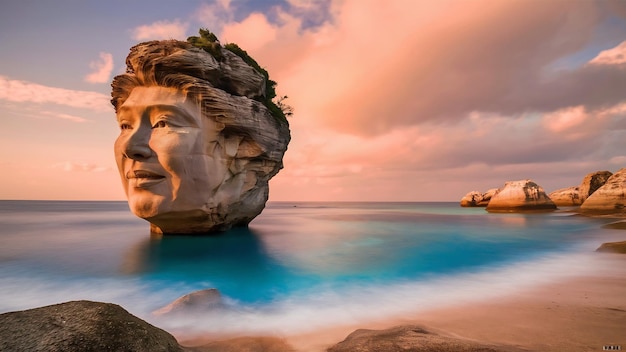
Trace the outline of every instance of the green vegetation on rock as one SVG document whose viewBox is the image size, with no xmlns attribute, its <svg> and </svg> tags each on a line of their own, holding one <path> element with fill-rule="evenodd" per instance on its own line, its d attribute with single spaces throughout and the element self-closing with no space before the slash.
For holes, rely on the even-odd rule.
<svg viewBox="0 0 626 352">
<path fill-rule="evenodd" d="M 273 116 L 281 122 L 288 123 L 287 116 L 293 115 L 293 108 L 283 102 L 288 96 L 279 97 L 275 103 L 273 99 L 277 97 L 275 88 L 277 83 L 269 78 L 269 73 L 264 69 L 244 50 L 234 43 L 228 43 L 222 47 L 235 54 L 265 78 L 266 85 L 264 97 L 259 97 L 257 100 L 264 104 Z M 205 28 L 201 28 L 199 31 L 200 36 L 189 36 L 186 41 L 195 46 L 204 50 L 210 54 L 219 62 L 224 61 L 224 56 L 221 51 L 222 46 L 219 41 L 216 35 Z"/>
</svg>

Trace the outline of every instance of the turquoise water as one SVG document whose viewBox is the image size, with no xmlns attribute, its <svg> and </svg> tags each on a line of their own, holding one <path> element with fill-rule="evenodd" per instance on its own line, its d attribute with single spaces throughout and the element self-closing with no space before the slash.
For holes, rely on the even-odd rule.
<svg viewBox="0 0 626 352">
<path fill-rule="evenodd" d="M 460 208 L 457 203 L 331 203 L 281 202 L 269 203 L 263 214 L 253 221 L 248 229 L 237 229 L 221 235 L 150 238 L 147 222 L 132 216 L 125 202 L 90 202 L 0 201 L 0 313 L 76 299 L 87 299 L 117 303 L 136 315 L 169 329 L 193 327 L 201 332 L 300 331 L 333 323 L 344 323 L 510 293 L 530 285 L 608 269 L 604 258 L 592 252 L 603 241 L 622 240 L 620 231 L 602 229 L 601 225 L 611 220 L 579 217 L 566 212 L 535 214 L 487 214 L 483 208 Z M 184 294 L 204 288 L 218 288 L 230 309 L 216 314 L 207 314 L 182 320 L 159 320 L 150 313 Z"/>
</svg>

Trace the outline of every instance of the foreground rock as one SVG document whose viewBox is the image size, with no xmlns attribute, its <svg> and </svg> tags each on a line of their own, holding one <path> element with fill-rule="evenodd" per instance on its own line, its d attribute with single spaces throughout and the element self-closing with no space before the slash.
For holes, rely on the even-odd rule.
<svg viewBox="0 0 626 352">
<path fill-rule="evenodd" d="M 603 215 L 626 216 L 626 168 L 622 168 L 610 177 L 603 186 L 598 189 L 588 198 L 584 202 L 581 206 L 580 212 L 584 214 L 595 215 Z"/>
<path fill-rule="evenodd" d="M 207 289 L 203 290 L 195 291 L 189 294 L 182 296 L 166 306 L 152 313 L 158 316 L 176 314 L 196 313 L 208 310 L 222 308 L 222 302 L 221 295 L 217 289 Z"/>
<path fill-rule="evenodd" d="M 526 180 L 512 181 L 506 182 L 504 186 L 490 201 L 486 209 L 488 212 L 507 212 L 530 211 L 551 211 L 557 208 L 554 202 L 550 199 L 541 186 L 531 180 L 527 179 Z"/>
<path fill-rule="evenodd" d="M 65 303 L 22 311 L 0 314 L 0 351 L 23 351 L 42 352 L 89 351 L 98 352 L 102 351 L 165 352 L 184 351 L 172 335 L 132 315 L 118 305 L 87 301 L 73 301 Z"/>
<path fill-rule="evenodd" d="M 595 251 L 600 252 L 606 252 L 617 253 L 626 254 L 626 241 L 622 241 L 620 242 L 610 242 L 604 243 Z"/>
<path fill-rule="evenodd" d="M 385 330 L 371 330 L 359 329 L 352 333 L 343 341 L 328 349 L 328 352 L 377 352 L 381 351 L 390 352 L 491 352 L 500 351 L 499 349 L 474 342 L 434 334 L 418 326 L 408 325 L 404 326 L 400 326 Z"/>
</svg>

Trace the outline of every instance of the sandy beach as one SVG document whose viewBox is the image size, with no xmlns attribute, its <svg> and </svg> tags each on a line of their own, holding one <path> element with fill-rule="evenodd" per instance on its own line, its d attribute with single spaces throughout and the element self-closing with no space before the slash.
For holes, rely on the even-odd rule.
<svg viewBox="0 0 626 352">
<path fill-rule="evenodd" d="M 445 308 L 417 312 L 378 321 L 363 322 L 357 325 L 337 326 L 300 335 L 253 338 L 248 337 L 217 343 L 214 347 L 240 344 L 240 350 L 253 351 L 286 351 L 290 350 L 308 352 L 323 351 L 341 341 L 352 332 L 358 329 L 385 329 L 400 325 L 415 324 L 440 335 L 470 340 L 493 346 L 505 351 L 602 351 L 604 346 L 619 346 L 626 350 L 626 255 L 597 253 L 606 257 L 612 266 L 598 275 L 570 278 L 536 287 L 523 288 L 513 294 L 495 299 L 469 304 L 452 305 Z M 177 336 L 183 346 L 205 344 L 208 340 L 186 341 Z M 212 336 L 211 340 L 219 340 Z"/>
</svg>

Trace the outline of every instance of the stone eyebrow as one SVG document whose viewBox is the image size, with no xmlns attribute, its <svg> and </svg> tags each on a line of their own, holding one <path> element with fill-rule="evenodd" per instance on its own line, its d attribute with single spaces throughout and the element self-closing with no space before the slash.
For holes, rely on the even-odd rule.
<svg viewBox="0 0 626 352">
<path fill-rule="evenodd" d="M 156 104 L 149 106 L 146 110 L 150 112 L 155 111 L 169 111 L 174 113 L 179 116 L 183 117 L 185 121 L 193 126 L 198 127 L 198 121 L 191 115 L 187 111 L 187 110 L 177 105 L 161 104 Z"/>
</svg>

